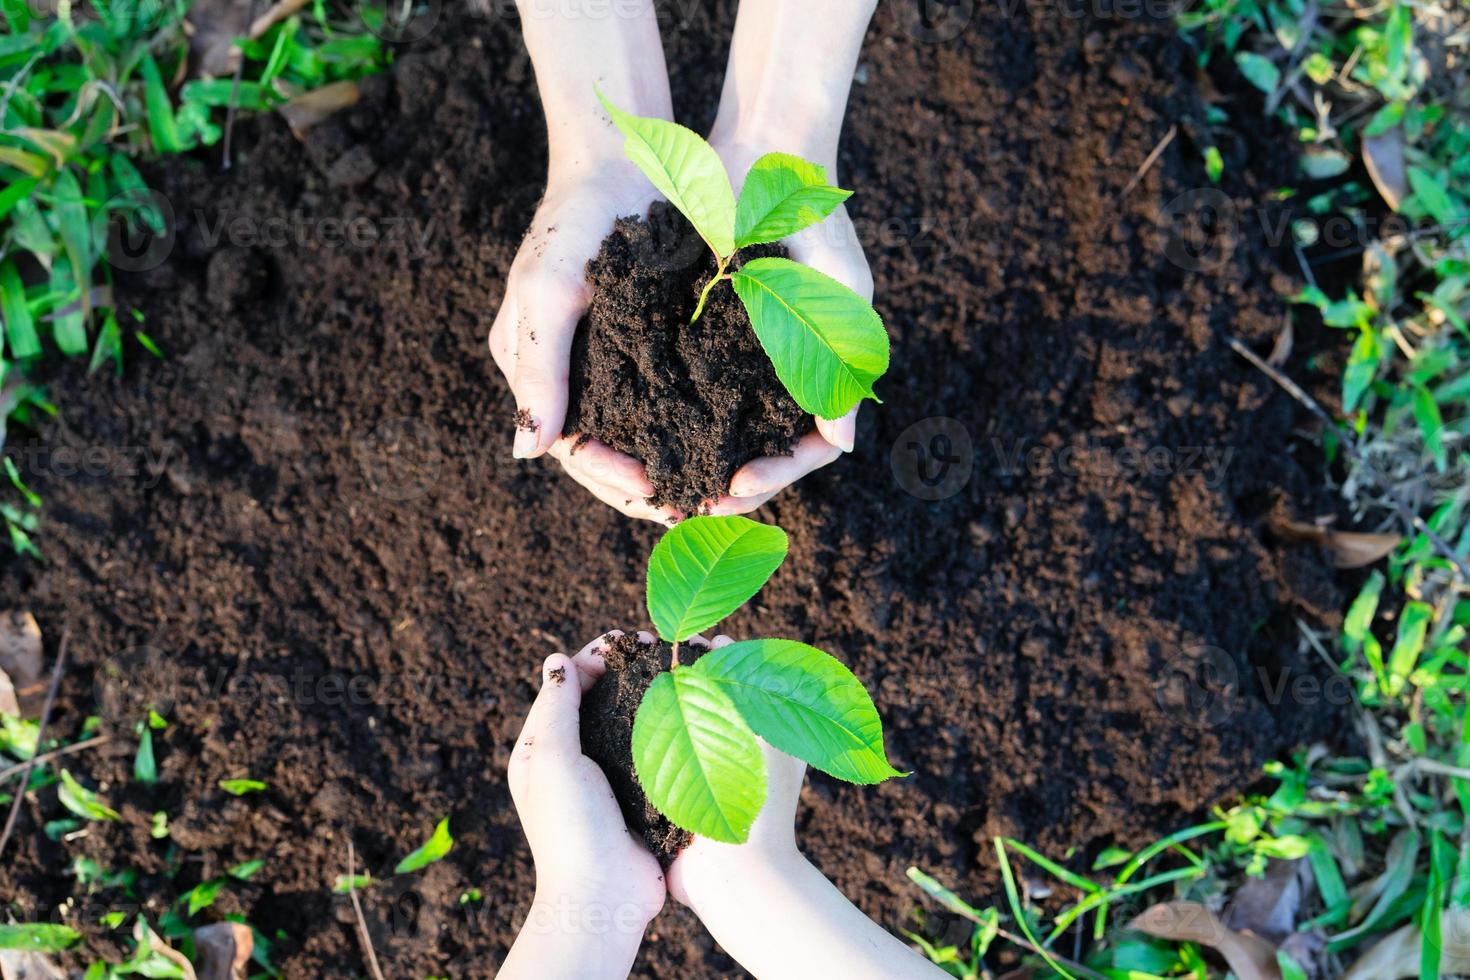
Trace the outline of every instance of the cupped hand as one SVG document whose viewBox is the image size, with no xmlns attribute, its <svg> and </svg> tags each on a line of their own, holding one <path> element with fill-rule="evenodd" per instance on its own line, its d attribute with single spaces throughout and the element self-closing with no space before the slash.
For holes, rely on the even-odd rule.
<svg viewBox="0 0 1470 980">
<path fill-rule="evenodd" d="M 517 458 L 534 458 L 548 453 L 557 459 L 570 476 L 599 499 L 628 516 L 670 524 L 683 516 L 670 507 L 654 507 L 646 501 L 653 491 L 641 462 L 592 439 L 579 445 L 565 433 L 571 351 L 577 327 L 590 302 L 592 290 L 584 271 L 619 217 L 644 214 L 659 194 L 630 162 L 610 160 L 595 167 L 581 168 L 573 175 L 551 181 L 508 274 L 505 296 L 488 338 L 492 356 L 511 387 L 518 409 L 512 454 Z"/>
<path fill-rule="evenodd" d="M 629 831 L 605 774 L 597 764 L 581 752 L 580 709 L 582 696 L 603 672 L 585 669 L 594 659 L 601 664 L 601 651 L 612 633 L 588 645 L 574 658 L 559 654 L 547 658 L 542 670 L 542 687 L 513 750 L 508 773 L 510 792 L 536 864 L 537 904 L 553 915 L 595 916 L 639 934 L 664 905 L 666 893 L 664 874 L 656 858 Z"/>
<path fill-rule="evenodd" d="M 791 456 L 758 458 L 744 465 L 733 476 L 727 494 L 712 504 L 710 513 L 723 515 L 745 513 L 761 506 L 786 487 L 819 468 L 826 466 L 854 448 L 858 407 L 836 421 L 817 418 L 815 431 L 798 440 Z M 842 205 L 821 223 L 783 240 L 791 259 L 813 268 L 846 285 L 871 304 L 874 288 L 871 270 L 847 209 Z M 791 152 L 805 156 L 801 149 L 780 145 L 779 139 L 766 144 L 755 138 L 734 142 L 715 139 L 712 143 L 724 162 L 737 196 L 751 165 L 767 152 Z M 835 162 L 813 159 L 827 168 L 829 179 L 835 182 Z"/>
</svg>

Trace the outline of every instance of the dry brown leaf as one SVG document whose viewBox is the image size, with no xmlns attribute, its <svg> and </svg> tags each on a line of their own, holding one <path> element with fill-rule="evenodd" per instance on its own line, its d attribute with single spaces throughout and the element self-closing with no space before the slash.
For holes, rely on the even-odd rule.
<svg viewBox="0 0 1470 980">
<path fill-rule="evenodd" d="M 1156 937 L 1174 941 L 1192 941 L 1215 949 L 1224 959 L 1239 980 L 1281 980 L 1275 957 L 1275 950 L 1270 944 L 1256 936 L 1227 929 L 1207 907 L 1196 902 L 1176 901 L 1151 906 L 1131 922 L 1128 927 Z"/>
<path fill-rule="evenodd" d="M 1248 932 L 1278 945 L 1296 930 L 1297 918 L 1303 895 L 1305 862 L 1301 860 L 1272 860 L 1261 877 L 1250 877 L 1234 894 L 1225 914 L 1225 926 L 1235 932 Z"/>
<path fill-rule="evenodd" d="M 197 973 L 200 980 L 246 980 L 246 967 L 253 952 L 253 936 L 249 927 L 237 922 L 220 922 L 194 930 L 193 936 L 196 944 L 198 964 Z"/>
<path fill-rule="evenodd" d="M 1381 940 L 1364 954 L 1344 975 L 1342 980 L 1398 980 L 1419 975 L 1422 938 L 1418 926 L 1411 924 L 1402 927 Z M 1470 910 L 1446 909 L 1441 920 L 1442 941 L 1440 972 L 1441 976 L 1470 974 Z"/>
<path fill-rule="evenodd" d="M 39 627 L 33 615 L 26 611 L 0 612 L 0 670 L 7 675 L 14 690 L 20 713 L 26 717 L 38 716 L 44 704 L 45 682 L 43 678 L 42 639 Z"/>
<path fill-rule="evenodd" d="M 1376 136 L 1367 136 L 1362 139 L 1362 147 L 1365 164 L 1373 183 L 1388 206 L 1396 212 L 1408 191 L 1404 156 L 1403 135 L 1401 128 L 1396 127 Z"/>
<path fill-rule="evenodd" d="M 1267 363 L 1274 367 L 1283 367 L 1292 353 L 1294 342 L 1294 327 L 1289 317 L 1285 322 L 1274 343 L 1272 351 L 1267 359 Z"/>
<path fill-rule="evenodd" d="M 297 137 L 301 139 L 309 128 L 321 122 L 336 112 L 354 105 L 358 101 L 359 91 L 357 84 L 351 81 L 338 81 L 320 87 L 293 99 L 279 108 L 281 114 Z"/>
<path fill-rule="evenodd" d="M 0 950 L 0 980 L 66 980 L 67 976 L 58 966 L 42 954 L 32 951 Z"/>
<path fill-rule="evenodd" d="M 1346 532 L 1296 521 L 1272 519 L 1270 526 L 1273 533 L 1287 540 L 1310 543 L 1332 552 L 1335 567 L 1342 569 L 1360 568 L 1372 564 L 1390 553 L 1402 541 L 1402 535 L 1393 533 Z"/>
</svg>

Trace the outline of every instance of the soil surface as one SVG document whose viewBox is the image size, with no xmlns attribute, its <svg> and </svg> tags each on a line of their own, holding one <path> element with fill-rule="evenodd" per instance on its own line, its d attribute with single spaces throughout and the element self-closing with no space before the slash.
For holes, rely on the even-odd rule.
<svg viewBox="0 0 1470 980">
<path fill-rule="evenodd" d="M 241 912 L 274 940 L 273 960 L 288 978 L 346 977 L 365 973 L 348 899 L 331 891 L 348 855 L 382 882 L 363 896 L 375 945 L 387 976 L 491 977 L 534 894 L 533 868 L 503 776 L 547 653 L 578 648 L 612 626 L 642 622 L 643 565 L 660 528 L 624 520 L 546 462 L 511 459 L 513 402 L 485 347 L 506 274 L 542 189 L 545 128 L 516 22 L 454 7 L 347 111 L 298 142 L 276 117 L 238 125 L 230 171 L 211 156 L 177 161 L 153 177 L 173 207 L 178 236 L 165 263 L 119 278 L 125 308 L 137 306 L 166 358 L 133 353 L 123 379 L 61 363 L 51 381 L 61 416 L 33 443 L 14 431 L 7 450 L 45 501 L 42 564 L 0 558 L 0 597 L 35 611 L 51 653 L 66 626 L 73 638 L 56 725 L 72 734 L 96 711 L 114 741 L 68 758 L 67 767 L 123 815 L 70 840 L 48 840 L 40 825 L 67 815 L 49 787 L 32 794 L 0 871 L 0 892 L 18 918 L 63 916 L 88 930 L 80 958 L 118 951 L 89 912 L 134 902 L 123 889 L 74 879 L 76 858 L 138 872 L 132 892 L 154 918 L 186 889 L 256 857 L 266 863 L 248 882 L 231 882 L 197 922 Z M 992 835 L 1012 835 L 1084 869 L 1103 845 L 1140 846 L 1256 779 L 1267 758 L 1338 727 L 1331 702 L 1292 682 L 1321 668 L 1298 650 L 1296 619 L 1334 621 L 1340 597 L 1319 555 L 1267 539 L 1272 511 L 1312 518 L 1318 453 L 1293 437 L 1294 405 L 1224 345 L 1229 332 L 1267 351 L 1283 321 L 1281 257 L 1260 241 L 1273 188 L 1294 183 L 1286 140 L 1229 139 L 1219 188 L 1203 175 L 1204 107 L 1190 78 L 1195 55 L 1135 6 L 1075 17 L 1052 4 L 973 7 L 971 23 L 918 19 L 908 1 L 883 4 L 861 57 L 840 163 L 895 350 L 882 404 L 862 411 L 856 452 L 779 496 L 756 516 L 788 529 L 792 554 L 755 603 L 720 626 L 728 634 L 796 637 L 837 653 L 875 694 L 894 764 L 914 776 L 866 788 L 811 775 L 798 819 L 801 844 L 840 889 L 889 929 L 912 927 L 921 898 L 903 874 L 913 864 L 981 903 L 997 895 Z M 712 122 L 735 4 L 672 4 L 664 34 L 680 119 L 699 129 Z M 740 976 L 689 914 L 671 904 L 653 924 L 635 971 L 639 977 Z M 151 704 L 171 722 L 154 736 L 158 785 L 133 782 L 134 725 Z M 419 874 L 390 871 L 449 814 L 454 849 Z M 1261 133 L 1259 99 L 1227 95 L 1230 117 Z M 217 783 L 248 775 L 269 788 L 237 799 Z M 1200 196 L 1218 205 L 1213 232 L 1187 219 Z M 1302 337 L 1286 370 L 1312 384 Z M 149 836 L 153 812 L 169 814 L 170 840 Z M 1151 166 L 1143 163 L 1175 124 L 1180 129 Z"/>
<path fill-rule="evenodd" d="M 671 651 L 664 642 L 640 643 L 635 631 L 612 639 L 604 655 L 608 671 L 582 702 L 582 738 L 584 752 L 602 767 L 622 808 L 629 829 L 641 837 L 666 868 L 691 839 L 691 835 L 673 824 L 649 803 L 637 779 L 632 756 L 632 729 L 638 707 L 657 674 L 671 669 Z M 699 649 L 688 643 L 684 663 L 691 664 L 698 659 Z"/>
<path fill-rule="evenodd" d="M 667 203 L 658 202 L 645 220 L 640 216 L 620 220 L 587 270 L 595 291 L 587 314 L 580 323 L 572 358 L 566 431 L 595 439 L 645 462 L 655 505 L 670 504 L 683 513 L 693 513 L 725 493 L 737 468 L 756 457 L 790 455 L 793 443 L 812 427 L 812 420 L 787 393 L 753 331 L 744 307 L 728 283 L 715 287 L 697 323 L 689 323 L 704 284 L 716 273 L 716 261 L 686 219 Z M 787 254 L 781 246 L 755 246 L 738 253 L 730 272 L 752 258 Z"/>
</svg>

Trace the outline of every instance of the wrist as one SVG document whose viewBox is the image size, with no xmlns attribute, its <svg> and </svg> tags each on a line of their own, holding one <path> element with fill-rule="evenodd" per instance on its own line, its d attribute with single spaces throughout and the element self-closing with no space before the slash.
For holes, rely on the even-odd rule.
<svg viewBox="0 0 1470 980">
<path fill-rule="evenodd" d="M 656 912 L 612 889 L 588 888 L 584 885 L 564 887 L 555 883 L 538 883 L 531 907 L 521 929 L 521 934 L 556 939 L 592 939 L 613 948 L 630 945 L 636 949 L 648 924 Z"/>
</svg>

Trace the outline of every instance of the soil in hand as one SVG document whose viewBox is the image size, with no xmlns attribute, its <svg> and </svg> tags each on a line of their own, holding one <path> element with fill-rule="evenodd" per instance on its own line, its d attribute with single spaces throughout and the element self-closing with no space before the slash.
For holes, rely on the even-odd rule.
<svg viewBox="0 0 1470 980">
<path fill-rule="evenodd" d="M 691 513 L 724 494 L 736 469 L 757 457 L 790 455 L 793 442 L 812 427 L 812 420 L 787 394 L 752 329 L 743 306 L 727 282 L 716 285 L 698 322 L 689 323 L 701 289 L 715 272 L 714 258 L 684 217 L 670 205 L 658 201 L 647 216 L 620 219 L 586 272 L 595 290 L 588 313 L 580 323 L 573 351 L 566 432 L 593 438 L 644 462 L 655 491 L 650 502 Z M 786 254 L 781 246 L 755 246 L 741 252 L 731 270 L 750 258 Z"/>
<path fill-rule="evenodd" d="M 631 831 L 640 836 L 665 868 L 691 840 L 691 835 L 673 824 L 649 803 L 636 777 L 632 756 L 632 730 L 637 709 L 656 675 L 671 668 L 671 650 L 665 642 L 641 643 L 634 634 L 626 634 L 610 641 L 604 655 L 608 671 L 583 698 L 581 716 L 582 751 L 605 771 Z M 691 644 L 685 644 L 681 663 L 690 664 L 702 651 Z"/>
</svg>

